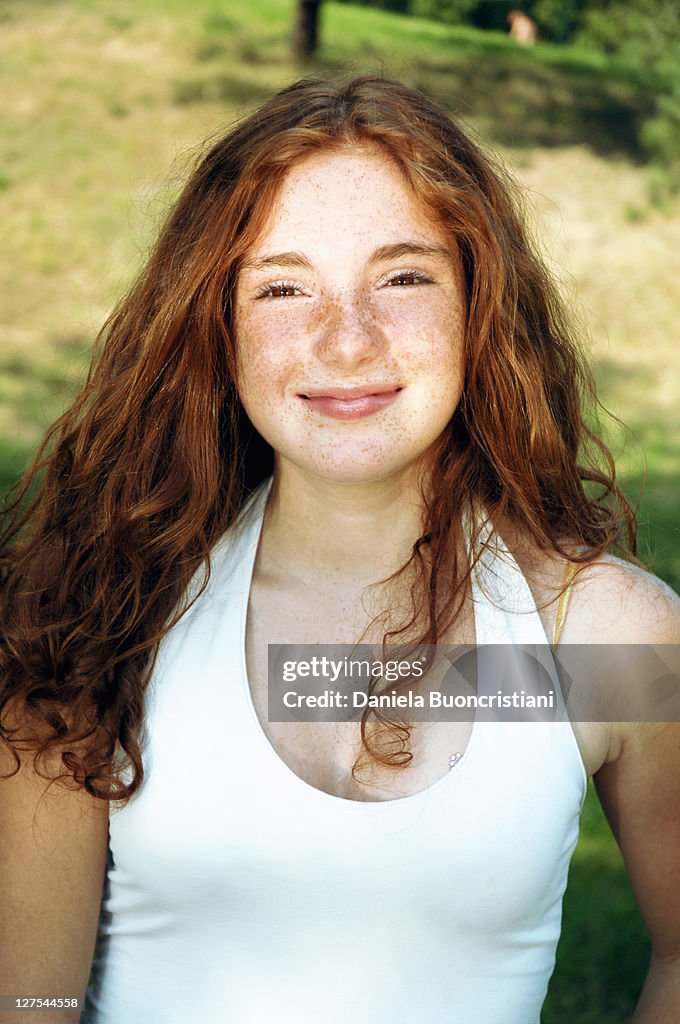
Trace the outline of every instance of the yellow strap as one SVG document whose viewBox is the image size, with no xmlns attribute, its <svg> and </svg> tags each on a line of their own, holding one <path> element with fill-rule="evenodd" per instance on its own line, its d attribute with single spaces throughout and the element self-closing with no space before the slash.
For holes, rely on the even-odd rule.
<svg viewBox="0 0 680 1024">
<path fill-rule="evenodd" d="M 556 648 L 559 644 L 567 613 L 571 596 L 574 579 L 577 572 L 581 565 L 581 563 L 568 562 L 564 580 L 563 589 L 559 599 L 554 629 L 552 647 Z"/>
</svg>

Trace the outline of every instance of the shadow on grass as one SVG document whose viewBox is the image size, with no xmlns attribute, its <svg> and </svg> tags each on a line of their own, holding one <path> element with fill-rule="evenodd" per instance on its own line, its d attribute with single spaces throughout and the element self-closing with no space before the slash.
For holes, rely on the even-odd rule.
<svg viewBox="0 0 680 1024">
<path fill-rule="evenodd" d="M 198 78 L 186 79 L 174 83 L 174 102 L 178 105 L 206 102 L 222 102 L 226 104 L 254 104 L 263 100 L 271 94 L 271 89 L 236 75 L 225 73 Z"/>
<path fill-rule="evenodd" d="M 584 55 L 565 47 L 542 47 L 531 53 L 508 44 L 507 39 L 495 33 L 470 32 L 468 37 L 432 45 L 428 34 L 421 40 L 410 30 L 415 52 L 410 57 L 398 58 L 397 77 L 418 88 L 478 125 L 491 140 L 518 148 L 539 146 L 553 147 L 582 143 L 600 154 L 619 154 L 641 161 L 639 129 L 654 107 L 654 94 L 633 69 L 594 66 Z M 202 74 L 173 83 L 174 101 L 179 104 L 221 101 L 227 104 L 256 104 L 273 91 L 266 75 L 253 76 L 253 66 L 289 66 L 291 79 L 303 74 L 342 79 L 367 72 L 390 75 L 391 58 L 380 38 L 358 39 L 351 49 L 341 40 L 326 38 L 321 49 L 297 69 L 290 63 L 288 39 L 278 30 L 267 38 L 256 38 L 251 32 L 221 28 L 207 32 L 194 54 Z"/>
<path fill-rule="evenodd" d="M 457 110 L 460 115 L 479 121 L 485 132 L 497 142 L 518 148 L 539 146 L 554 147 L 583 143 L 599 154 L 621 154 L 638 161 L 642 158 L 639 137 L 640 124 L 650 113 L 653 100 L 638 89 L 612 79 L 597 71 L 569 68 L 558 68 L 518 61 L 499 55 L 490 60 L 480 60 L 457 52 L 445 66 L 435 62 L 422 62 L 414 83 L 418 88 Z"/>
<path fill-rule="evenodd" d="M 649 960 L 649 941 L 627 878 L 620 854 L 599 806 L 594 790 L 591 785 L 584 810 L 581 837 L 571 866 L 568 889 L 564 900 L 563 927 L 557 955 L 557 962 L 540 1024 L 618 1024 L 630 1018 L 640 993 Z"/>
</svg>

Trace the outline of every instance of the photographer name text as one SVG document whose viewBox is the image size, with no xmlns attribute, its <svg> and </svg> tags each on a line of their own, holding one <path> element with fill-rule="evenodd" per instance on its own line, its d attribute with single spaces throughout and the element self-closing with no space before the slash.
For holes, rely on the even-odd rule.
<svg viewBox="0 0 680 1024">
<path fill-rule="evenodd" d="M 329 688 L 316 694 L 304 694 L 297 691 L 286 691 L 282 698 L 283 706 L 290 709 L 343 708 L 407 709 L 411 708 L 496 709 L 550 709 L 554 707 L 554 691 L 537 695 L 522 690 L 510 692 L 499 691 L 489 694 L 447 694 L 434 690 L 424 694 L 416 694 L 411 691 L 404 693 L 393 691 L 377 694 L 357 690 L 349 693 Z"/>
</svg>

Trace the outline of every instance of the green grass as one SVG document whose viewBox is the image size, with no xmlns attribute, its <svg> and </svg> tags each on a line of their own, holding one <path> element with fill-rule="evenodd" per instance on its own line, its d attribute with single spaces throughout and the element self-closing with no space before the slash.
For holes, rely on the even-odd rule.
<svg viewBox="0 0 680 1024">
<path fill-rule="evenodd" d="M 631 505 L 637 509 L 638 543 L 638 557 L 659 576 L 680 592 L 680 424 L 678 417 L 669 416 L 650 399 L 656 389 L 659 371 L 654 365 L 629 367 L 618 365 L 610 360 L 602 360 L 597 366 L 600 393 L 607 405 L 616 409 L 625 423 L 607 423 L 608 440 L 616 454 L 621 485 Z M 648 396 L 641 396 L 646 387 Z"/>
<path fill-rule="evenodd" d="M 324 5 L 321 54 L 300 66 L 290 58 L 291 0 L 125 0 L 5 0 L 1 6 L 0 217 L 8 243 L 0 253 L 0 492 L 11 484 L 84 373 L 90 344 L 110 307 L 129 284 L 188 165 L 202 145 L 271 92 L 301 74 L 385 72 L 422 88 L 461 114 L 469 125 L 503 150 L 539 210 L 538 223 L 549 257 L 568 268 L 568 284 L 586 310 L 604 402 L 631 426 L 639 444 L 618 427 L 610 430 L 627 492 L 635 500 L 646 472 L 646 490 L 640 512 L 642 548 L 661 577 L 680 587 L 680 366 L 674 340 L 680 315 L 678 211 L 662 216 L 645 201 L 646 172 L 640 168 L 639 126 L 652 104 L 654 83 L 634 69 L 591 53 L 542 44 L 526 52 L 502 36 L 328 2 Z M 543 1017 L 544 1024 L 620 1024 L 632 1010 L 645 968 L 647 943 L 616 847 L 591 792 L 584 812 L 583 833 L 573 861 L 557 969 Z"/>
</svg>

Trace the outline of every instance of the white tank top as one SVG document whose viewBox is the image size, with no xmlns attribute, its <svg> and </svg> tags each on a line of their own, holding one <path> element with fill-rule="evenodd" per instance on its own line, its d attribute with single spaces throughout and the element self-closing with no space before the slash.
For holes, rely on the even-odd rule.
<svg viewBox="0 0 680 1024">
<path fill-rule="evenodd" d="M 346 800 L 315 789 L 295 775 L 273 750 L 256 716 L 246 675 L 245 632 L 249 590 L 268 488 L 263 484 L 235 528 L 217 545 L 209 588 L 163 641 L 148 695 L 144 784 L 128 806 L 111 812 L 109 868 L 94 967 L 83 1020 L 91 1024 L 497 1024 L 537 1024 L 553 966 L 569 863 L 576 841 L 587 776 L 569 723 L 475 723 L 465 754 L 453 770 L 419 794 L 375 803 Z M 527 584 L 500 540 L 472 579 L 477 642 L 548 643 Z"/>
</svg>

